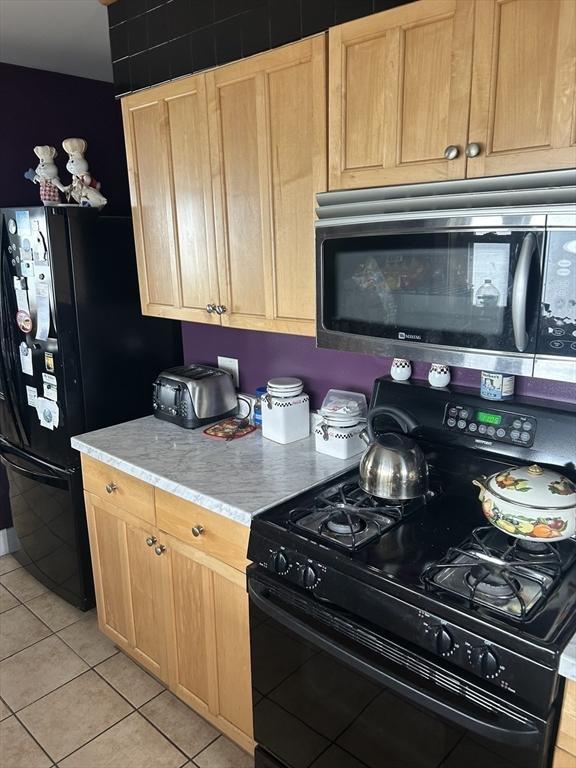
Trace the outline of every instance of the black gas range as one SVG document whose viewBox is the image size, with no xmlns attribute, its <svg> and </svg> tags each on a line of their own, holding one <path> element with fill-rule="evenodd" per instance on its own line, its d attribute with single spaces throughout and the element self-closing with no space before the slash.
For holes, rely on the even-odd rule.
<svg viewBox="0 0 576 768">
<path fill-rule="evenodd" d="M 258 744 L 256 765 L 298 768 L 471 768 L 492 764 L 501 768 L 549 768 L 564 684 L 558 673 L 559 657 L 576 628 L 576 540 L 523 542 L 485 523 L 472 479 L 512 465 L 538 462 L 556 467 L 575 480 L 576 407 L 525 399 L 489 404 L 465 389 L 438 390 L 381 379 L 376 381 L 371 405 L 394 404 L 408 410 L 420 425 L 419 439 L 431 469 L 430 493 L 402 505 L 372 498 L 359 489 L 356 469 L 257 516 L 252 523 L 248 555 L 254 564 L 249 569 L 255 740 Z M 479 413 L 491 415 L 501 427 L 480 435 L 473 425 Z M 510 433 L 529 433 L 529 440 Z M 392 426 L 381 421 L 379 432 Z"/>
</svg>

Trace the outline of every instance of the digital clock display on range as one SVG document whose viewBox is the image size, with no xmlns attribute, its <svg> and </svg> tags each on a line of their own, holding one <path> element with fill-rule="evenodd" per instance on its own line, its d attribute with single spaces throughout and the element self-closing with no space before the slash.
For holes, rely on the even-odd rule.
<svg viewBox="0 0 576 768">
<path fill-rule="evenodd" d="M 498 426 L 502 423 L 502 416 L 499 414 L 488 412 L 480 411 L 475 412 L 475 420 L 480 423 Z"/>
</svg>

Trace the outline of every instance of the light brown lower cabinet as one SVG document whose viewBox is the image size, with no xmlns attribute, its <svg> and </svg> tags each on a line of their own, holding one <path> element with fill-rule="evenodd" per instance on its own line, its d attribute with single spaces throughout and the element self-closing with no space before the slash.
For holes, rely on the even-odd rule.
<svg viewBox="0 0 576 768">
<path fill-rule="evenodd" d="M 252 714 L 248 606 L 244 572 L 203 550 L 201 538 L 196 546 L 180 540 L 138 517 L 138 505 L 133 505 L 129 511 L 111 501 L 86 491 L 85 497 L 100 630 L 120 648 L 167 685 L 172 692 L 247 751 L 253 751 Z M 218 539 L 218 516 L 205 510 L 207 542 Z M 236 523 L 239 542 L 246 542 L 247 528 Z M 190 529 L 197 524 L 195 517 L 198 507 L 190 504 Z M 162 510 L 166 510 L 168 495 L 162 493 Z M 229 536 L 231 520 L 221 520 Z M 181 516 L 183 502 L 173 497 Z"/>
<path fill-rule="evenodd" d="M 168 664 L 165 627 L 170 620 L 170 606 L 166 598 L 169 566 L 165 558 L 157 557 L 154 550 L 160 534 L 154 526 L 140 520 L 131 513 L 86 491 L 85 496 L 99 623 L 100 628 L 118 646 L 129 653 L 143 666 L 161 680 L 168 679 Z"/>
</svg>

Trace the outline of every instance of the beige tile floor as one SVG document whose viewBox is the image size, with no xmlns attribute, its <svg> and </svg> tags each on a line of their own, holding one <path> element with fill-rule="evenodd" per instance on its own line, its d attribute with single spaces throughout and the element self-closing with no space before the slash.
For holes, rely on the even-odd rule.
<svg viewBox="0 0 576 768">
<path fill-rule="evenodd" d="M 98 630 L 95 612 L 82 613 L 47 590 L 25 571 L 11 555 L 0 556 L 0 767 L 5 768 L 175 768 L 253 768 L 253 760 L 122 653 Z"/>
</svg>

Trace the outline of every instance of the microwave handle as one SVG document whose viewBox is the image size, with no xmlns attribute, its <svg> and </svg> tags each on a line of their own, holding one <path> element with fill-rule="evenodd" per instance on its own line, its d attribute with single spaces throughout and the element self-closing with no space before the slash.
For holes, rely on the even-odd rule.
<svg viewBox="0 0 576 768">
<path fill-rule="evenodd" d="M 518 352 L 524 352 L 528 343 L 528 335 L 526 329 L 526 310 L 530 269 L 533 256 L 537 243 L 534 233 L 527 233 L 523 240 L 514 276 L 512 292 L 512 322 L 515 345 Z"/>
</svg>

